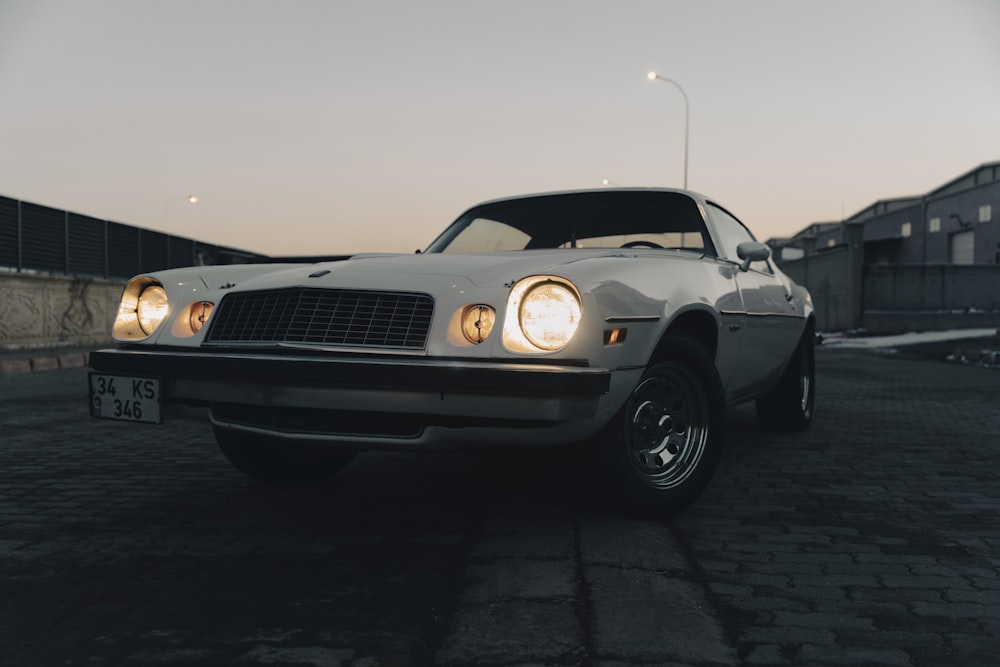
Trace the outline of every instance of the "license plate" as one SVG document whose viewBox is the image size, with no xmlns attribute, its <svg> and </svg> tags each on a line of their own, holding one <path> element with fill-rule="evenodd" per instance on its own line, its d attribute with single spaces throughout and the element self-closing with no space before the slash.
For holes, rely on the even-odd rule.
<svg viewBox="0 0 1000 667">
<path fill-rule="evenodd" d="M 89 373 L 90 413 L 92 417 L 137 422 L 162 423 L 160 382 L 158 378 L 111 375 L 96 373 Z"/>
</svg>

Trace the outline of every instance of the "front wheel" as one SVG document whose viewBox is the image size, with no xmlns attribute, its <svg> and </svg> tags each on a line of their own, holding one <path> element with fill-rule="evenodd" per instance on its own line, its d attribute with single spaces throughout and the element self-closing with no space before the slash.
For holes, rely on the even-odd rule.
<svg viewBox="0 0 1000 667">
<path fill-rule="evenodd" d="M 724 431 L 724 402 L 719 377 L 712 361 L 700 346 L 685 338 L 676 338 L 664 342 L 665 355 L 647 369 L 621 410 L 597 436 L 597 461 L 614 497 L 628 512 L 648 516 L 667 516 L 692 503 L 708 484 L 722 451 Z"/>
<path fill-rule="evenodd" d="M 259 481 L 285 486 L 293 486 L 319 483 L 328 479 L 348 465 L 357 453 L 351 450 L 333 449 L 320 445 L 290 441 L 215 427 L 215 437 L 220 449 L 232 465 L 248 476 Z"/>
</svg>

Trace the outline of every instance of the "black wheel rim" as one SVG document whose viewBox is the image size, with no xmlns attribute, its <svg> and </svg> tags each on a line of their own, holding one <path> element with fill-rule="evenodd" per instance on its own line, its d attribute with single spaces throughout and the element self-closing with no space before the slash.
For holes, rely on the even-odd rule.
<svg viewBox="0 0 1000 667">
<path fill-rule="evenodd" d="M 682 484 L 694 473 L 703 457 L 709 436 L 710 421 L 705 394 L 696 380 L 684 373 L 678 371 L 660 373 L 643 380 L 632 393 L 626 407 L 626 453 L 635 472 L 644 483 L 656 489 L 669 489 Z"/>
</svg>

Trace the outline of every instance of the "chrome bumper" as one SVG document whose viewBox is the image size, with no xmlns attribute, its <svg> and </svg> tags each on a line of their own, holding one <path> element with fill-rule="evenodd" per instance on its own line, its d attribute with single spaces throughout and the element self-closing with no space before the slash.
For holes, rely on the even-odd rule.
<svg viewBox="0 0 1000 667">
<path fill-rule="evenodd" d="M 210 407 L 214 423 L 226 427 L 271 432 L 289 437 L 295 431 L 315 437 L 357 437 L 396 440 L 422 438 L 424 429 L 478 428 L 535 429 L 571 421 L 593 419 L 611 384 L 611 371 L 581 366 L 396 357 L 323 356 L 188 350 L 153 350 L 123 348 L 92 351 L 89 364 L 94 371 L 122 375 L 161 377 L 163 403 Z M 404 417 L 420 433 L 409 436 L 359 432 L 357 427 L 341 425 L 356 422 L 355 413 L 367 414 L 371 423 Z"/>
</svg>

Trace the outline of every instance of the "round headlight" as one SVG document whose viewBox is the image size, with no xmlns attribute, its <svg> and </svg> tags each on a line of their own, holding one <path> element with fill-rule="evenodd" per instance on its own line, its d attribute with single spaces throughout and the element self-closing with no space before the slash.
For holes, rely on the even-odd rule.
<svg viewBox="0 0 1000 667">
<path fill-rule="evenodd" d="M 475 344 L 483 342 L 489 335 L 493 328 L 496 318 L 496 311 L 491 306 L 480 304 L 465 307 L 462 316 L 462 331 L 467 340 Z"/>
<path fill-rule="evenodd" d="M 575 333 L 581 319 L 581 306 L 577 296 L 569 287 L 560 283 L 551 281 L 540 283 L 530 289 L 522 299 L 519 312 L 520 327 L 530 343 L 544 350 L 551 351 L 560 349 L 568 344 Z"/>
<path fill-rule="evenodd" d="M 139 326 L 146 335 L 151 335 L 167 316 L 168 310 L 168 299 L 166 291 L 160 285 L 148 285 L 141 293 L 138 299 L 136 311 Z"/>
<path fill-rule="evenodd" d="M 192 305 L 190 309 L 190 327 L 194 333 L 198 333 L 207 322 L 214 309 L 214 304 L 207 301 L 202 301 Z"/>
</svg>

